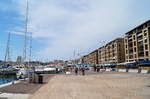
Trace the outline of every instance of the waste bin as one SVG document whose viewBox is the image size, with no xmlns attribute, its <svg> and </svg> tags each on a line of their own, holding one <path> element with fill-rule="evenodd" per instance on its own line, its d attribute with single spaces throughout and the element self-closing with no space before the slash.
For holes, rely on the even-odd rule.
<svg viewBox="0 0 150 99">
<path fill-rule="evenodd" d="M 141 69 L 138 69 L 138 73 L 141 73 Z"/>
<path fill-rule="evenodd" d="M 56 73 L 59 73 L 58 68 L 56 68 Z"/>
<path fill-rule="evenodd" d="M 150 70 L 148 70 L 148 73 L 150 73 Z"/>
<path fill-rule="evenodd" d="M 38 77 L 38 83 L 41 84 L 43 83 L 43 77 L 44 76 L 40 75 Z"/>
</svg>

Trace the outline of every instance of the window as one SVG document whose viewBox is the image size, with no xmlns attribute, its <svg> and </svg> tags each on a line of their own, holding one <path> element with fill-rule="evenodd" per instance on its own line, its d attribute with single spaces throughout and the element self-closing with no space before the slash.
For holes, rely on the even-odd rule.
<svg viewBox="0 0 150 99">
<path fill-rule="evenodd" d="M 148 51 L 145 52 L 147 57 L 149 56 L 148 53 Z"/>
<path fill-rule="evenodd" d="M 136 46 L 136 42 L 134 40 L 134 46 Z"/>
<path fill-rule="evenodd" d="M 125 39 L 125 43 L 127 43 L 127 39 Z"/>
<path fill-rule="evenodd" d="M 135 53 L 134 57 L 137 58 Z"/>
<path fill-rule="evenodd" d="M 144 33 L 144 36 L 147 36 L 147 33 Z"/>
<path fill-rule="evenodd" d="M 147 39 L 145 39 L 145 43 L 147 43 Z"/>
<path fill-rule="evenodd" d="M 148 30 L 144 30 L 144 33 L 148 32 L 146 31 Z"/>
<path fill-rule="evenodd" d="M 148 49 L 148 45 L 146 43 L 145 48 L 147 51 Z"/>
<path fill-rule="evenodd" d="M 133 57 L 133 55 L 129 55 L 129 59 L 132 59 Z"/>
<path fill-rule="evenodd" d="M 147 24 L 145 24 L 145 29 L 147 26 Z"/>
<path fill-rule="evenodd" d="M 134 52 L 136 52 L 136 48 L 134 48 Z"/>
<path fill-rule="evenodd" d="M 147 61 L 150 59 L 146 58 L 146 62 Z"/>
<path fill-rule="evenodd" d="M 114 48 L 114 45 L 111 46 Z"/>
<path fill-rule="evenodd" d="M 140 40 L 143 39 L 143 35 L 141 35 L 136 39 Z"/>
<path fill-rule="evenodd" d="M 150 26 L 150 22 L 146 25 L 149 26 Z"/>
<path fill-rule="evenodd" d="M 135 34 L 133 37 L 134 41 L 135 39 Z"/>
</svg>

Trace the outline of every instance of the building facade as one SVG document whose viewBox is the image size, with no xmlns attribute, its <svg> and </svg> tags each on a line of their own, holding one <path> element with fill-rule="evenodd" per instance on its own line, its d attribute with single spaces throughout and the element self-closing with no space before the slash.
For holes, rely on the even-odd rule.
<svg viewBox="0 0 150 99">
<path fill-rule="evenodd" d="M 125 40 L 124 38 L 125 46 L 125 60 L 126 62 L 130 62 L 144 60 L 150 60 L 150 20 L 142 24 L 130 31 L 125 34 Z"/>
<path fill-rule="evenodd" d="M 102 64 L 118 63 L 129 62 L 133 62 L 143 60 L 150 60 L 150 20 L 149 20 L 138 26 L 130 31 L 126 33 L 124 37 L 118 38 L 112 41 L 90 53 L 89 54 L 82 57 L 82 63 L 85 63 L 93 65 Z"/>
<path fill-rule="evenodd" d="M 98 50 L 96 50 L 94 51 L 89 54 L 88 63 L 92 65 L 97 65 L 98 63 Z"/>
<path fill-rule="evenodd" d="M 103 47 L 99 48 L 98 51 L 98 64 L 102 64 L 106 62 L 106 49 L 104 45 Z"/>
<path fill-rule="evenodd" d="M 89 55 L 86 55 L 82 57 L 82 63 L 89 64 Z"/>
<path fill-rule="evenodd" d="M 96 50 L 92 52 L 87 55 L 83 56 L 82 59 L 82 63 L 93 65 L 97 65 L 98 63 L 98 50 Z"/>
<path fill-rule="evenodd" d="M 125 61 L 125 57 L 124 42 L 124 38 L 118 38 L 110 42 L 104 46 L 98 49 L 98 64 L 102 64 L 113 63 L 120 63 Z"/>
</svg>

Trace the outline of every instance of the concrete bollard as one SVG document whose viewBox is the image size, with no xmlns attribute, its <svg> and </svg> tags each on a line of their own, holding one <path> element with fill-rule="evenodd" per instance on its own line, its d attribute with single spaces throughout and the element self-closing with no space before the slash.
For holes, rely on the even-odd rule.
<svg viewBox="0 0 150 99">
<path fill-rule="evenodd" d="M 148 73 L 148 70 L 141 70 L 141 73 L 146 73 L 144 74 Z"/>
<path fill-rule="evenodd" d="M 118 69 L 118 72 L 126 72 L 126 69 Z"/>
<path fill-rule="evenodd" d="M 138 73 L 141 73 L 141 69 L 138 69 Z"/>
<path fill-rule="evenodd" d="M 148 70 L 148 73 L 150 73 L 150 70 Z"/>
<path fill-rule="evenodd" d="M 129 71 L 127 72 L 134 73 L 138 73 L 138 69 L 129 69 Z"/>
</svg>

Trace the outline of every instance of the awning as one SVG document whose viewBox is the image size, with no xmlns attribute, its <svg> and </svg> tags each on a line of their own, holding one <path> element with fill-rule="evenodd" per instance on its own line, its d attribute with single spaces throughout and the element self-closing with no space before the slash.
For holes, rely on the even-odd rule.
<svg viewBox="0 0 150 99">
<path fill-rule="evenodd" d="M 117 63 L 117 65 L 121 65 L 124 66 L 128 63 L 125 62 L 123 63 Z"/>
<path fill-rule="evenodd" d="M 100 64 L 100 66 L 108 67 L 115 66 L 117 65 L 112 63 L 108 63 L 106 64 Z"/>
<path fill-rule="evenodd" d="M 141 60 L 143 61 L 139 61 L 138 64 L 139 65 L 149 65 L 150 67 L 150 60 Z"/>
<path fill-rule="evenodd" d="M 133 67 L 137 65 L 137 62 L 129 62 L 124 65 L 128 67 Z"/>
<path fill-rule="evenodd" d="M 84 63 L 80 63 L 82 64 L 75 64 L 80 67 L 85 66 L 89 66 L 91 65 Z"/>
</svg>

